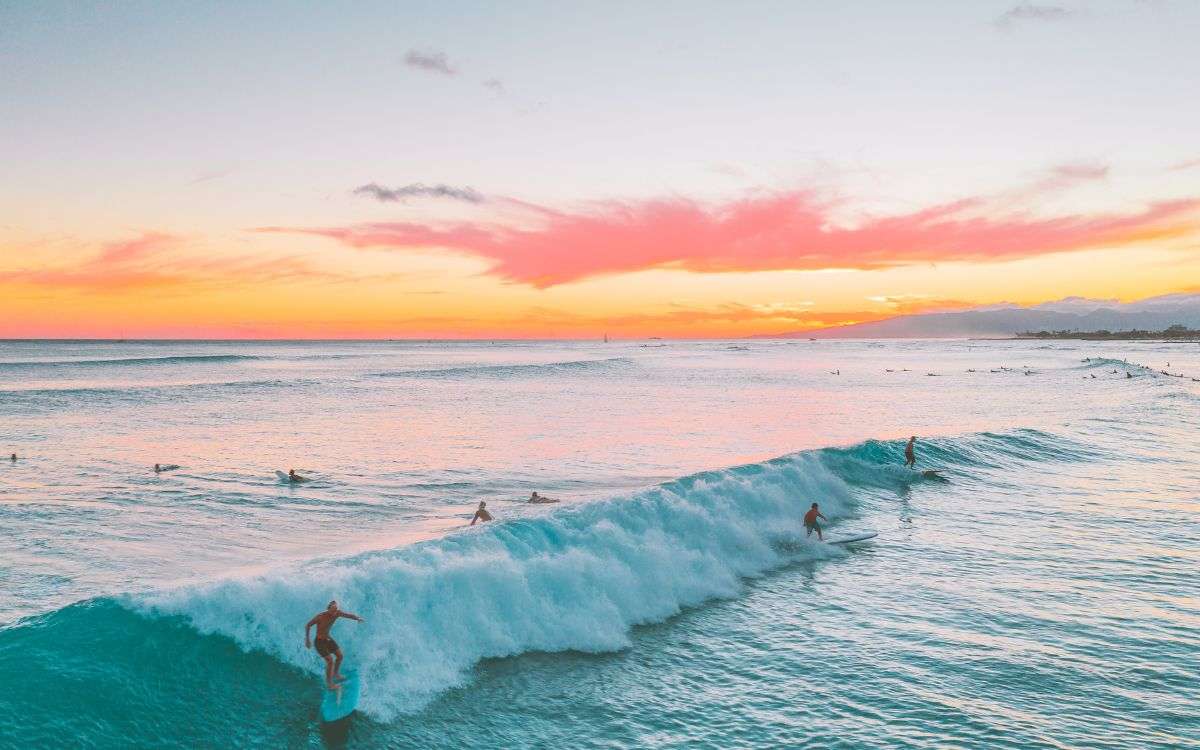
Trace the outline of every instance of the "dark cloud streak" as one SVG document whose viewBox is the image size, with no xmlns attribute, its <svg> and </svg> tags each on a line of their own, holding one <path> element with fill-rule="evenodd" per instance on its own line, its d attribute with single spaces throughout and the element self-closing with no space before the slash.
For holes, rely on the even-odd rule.
<svg viewBox="0 0 1200 750">
<path fill-rule="evenodd" d="M 446 198 L 476 204 L 484 202 L 485 198 L 481 193 L 469 187 L 460 188 L 442 184 L 428 185 L 421 183 L 415 183 L 395 188 L 390 188 L 374 183 L 370 183 L 357 187 L 351 193 L 355 195 L 371 197 L 381 202 L 402 202 L 410 198 L 424 197 L 437 198 Z"/>
<path fill-rule="evenodd" d="M 450 76 L 458 75 L 458 70 L 452 66 L 444 52 L 432 51 L 423 52 L 416 50 L 410 50 L 405 56 L 404 61 L 406 65 L 425 71 Z"/>
<path fill-rule="evenodd" d="M 1029 2 L 1024 2 L 1014 6 L 1002 14 L 993 23 L 998 28 L 1005 29 L 1010 28 L 1015 24 L 1027 21 L 1039 21 L 1048 22 L 1064 20 L 1076 14 L 1074 10 L 1058 5 L 1039 5 Z"/>
</svg>

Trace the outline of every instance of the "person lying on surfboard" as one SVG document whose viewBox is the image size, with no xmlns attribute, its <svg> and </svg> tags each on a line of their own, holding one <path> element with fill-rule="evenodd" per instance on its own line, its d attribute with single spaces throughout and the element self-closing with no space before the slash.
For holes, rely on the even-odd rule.
<svg viewBox="0 0 1200 750">
<path fill-rule="evenodd" d="M 295 469 L 293 468 L 289 470 L 288 477 L 289 481 L 294 482 L 304 482 L 309 481 L 308 478 L 302 476 L 297 474 Z"/>
<path fill-rule="evenodd" d="M 471 521 L 470 525 L 474 526 L 477 521 L 482 521 L 484 522 L 493 520 L 493 516 L 486 510 L 486 502 L 481 501 Z"/>
<path fill-rule="evenodd" d="M 822 531 L 817 519 L 829 520 L 819 512 L 818 503 L 814 502 L 804 516 L 804 524 L 806 528 L 806 539 L 815 530 L 818 535 L 818 540 L 823 542 Z"/>
<path fill-rule="evenodd" d="M 337 643 L 330 635 L 331 628 L 338 618 L 347 618 L 361 623 L 365 621 L 357 615 L 340 610 L 336 601 L 329 601 L 327 609 L 317 614 L 306 624 L 305 635 L 305 648 L 311 648 L 315 645 L 318 654 L 326 663 L 326 685 L 329 690 L 337 690 L 339 686 L 335 683 L 345 679 L 340 673 L 340 667 L 343 659 L 343 655 Z M 310 629 L 316 625 L 316 641 L 310 641 Z"/>
<path fill-rule="evenodd" d="M 908 442 L 905 451 L 905 463 L 906 467 L 915 467 L 915 449 L 914 449 L 916 437 L 912 436 Z"/>
</svg>

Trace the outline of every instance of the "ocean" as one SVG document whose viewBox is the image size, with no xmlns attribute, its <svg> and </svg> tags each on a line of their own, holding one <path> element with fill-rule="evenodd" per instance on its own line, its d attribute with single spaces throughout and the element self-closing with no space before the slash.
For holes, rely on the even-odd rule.
<svg viewBox="0 0 1200 750">
<path fill-rule="evenodd" d="M 0 516 L 0 716 L 0 748 L 1072 748 L 1200 748 L 1200 377 L 1200 344 L 1049 341 L 646 341 L 628 342 L 0 342 L 0 456 Z M 339 621 L 333 634 L 363 681 L 359 711 L 339 725 L 319 722 L 321 660 L 304 646 L 304 624 L 332 598 L 366 622 Z M 835 547 L 805 536 L 800 516 L 818 501 L 829 536 L 877 530 L 869 542 Z M 904 443 L 916 434 L 917 470 L 938 470 L 941 480 L 904 467 Z M 496 521 L 468 527 L 478 501 L 486 501 Z M 292 468 L 312 481 L 294 486 L 275 477 Z M 532 490 L 562 502 L 527 504 Z"/>
</svg>

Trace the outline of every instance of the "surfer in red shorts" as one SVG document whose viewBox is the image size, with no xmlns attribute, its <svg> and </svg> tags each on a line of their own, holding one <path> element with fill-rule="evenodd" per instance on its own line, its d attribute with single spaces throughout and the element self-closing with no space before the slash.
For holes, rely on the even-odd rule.
<svg viewBox="0 0 1200 750">
<path fill-rule="evenodd" d="M 817 519 L 829 520 L 819 512 L 818 503 L 814 502 L 804 516 L 804 524 L 806 528 L 806 539 L 815 530 L 818 535 L 818 540 L 823 541 L 821 529 Z"/>
<path fill-rule="evenodd" d="M 334 681 L 346 679 L 340 674 L 340 668 L 343 658 L 340 648 L 330 635 L 331 628 L 338 618 L 347 618 L 362 623 L 363 619 L 356 615 L 339 609 L 336 601 L 331 601 L 325 610 L 317 614 L 306 624 L 305 635 L 305 648 L 311 648 L 315 645 L 317 652 L 326 662 L 326 683 L 329 690 L 337 690 L 339 686 Z M 316 625 L 316 641 L 310 641 L 310 629 Z"/>
</svg>

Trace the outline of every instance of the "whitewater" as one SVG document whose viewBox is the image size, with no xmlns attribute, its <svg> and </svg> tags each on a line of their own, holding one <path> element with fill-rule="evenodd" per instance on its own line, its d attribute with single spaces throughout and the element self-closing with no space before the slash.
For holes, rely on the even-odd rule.
<svg viewBox="0 0 1200 750">
<path fill-rule="evenodd" d="M 1200 344 L 1147 342 L 931 341 L 762 341 L 584 342 L 0 342 L 0 455 L 0 515 L 0 669 L 20 687 L 0 692 L 0 747 L 476 747 L 1165 748 L 1200 746 L 1200 603 L 1195 584 L 1200 503 Z M 366 621 L 338 623 L 333 634 L 364 682 L 360 711 L 342 726 L 319 723 L 321 661 L 304 646 L 304 623 L 333 598 Z M 799 518 L 818 501 L 830 535 L 875 529 L 878 538 L 842 548 L 807 539 Z M 915 433 L 919 469 L 938 469 L 941 480 L 903 467 L 904 442 Z M 281 484 L 273 472 L 293 468 L 313 481 Z M 497 521 L 467 526 L 481 499 Z M 562 500 L 551 506 L 525 503 L 532 490 Z M 158 475 L 155 462 L 181 467 Z"/>
</svg>

